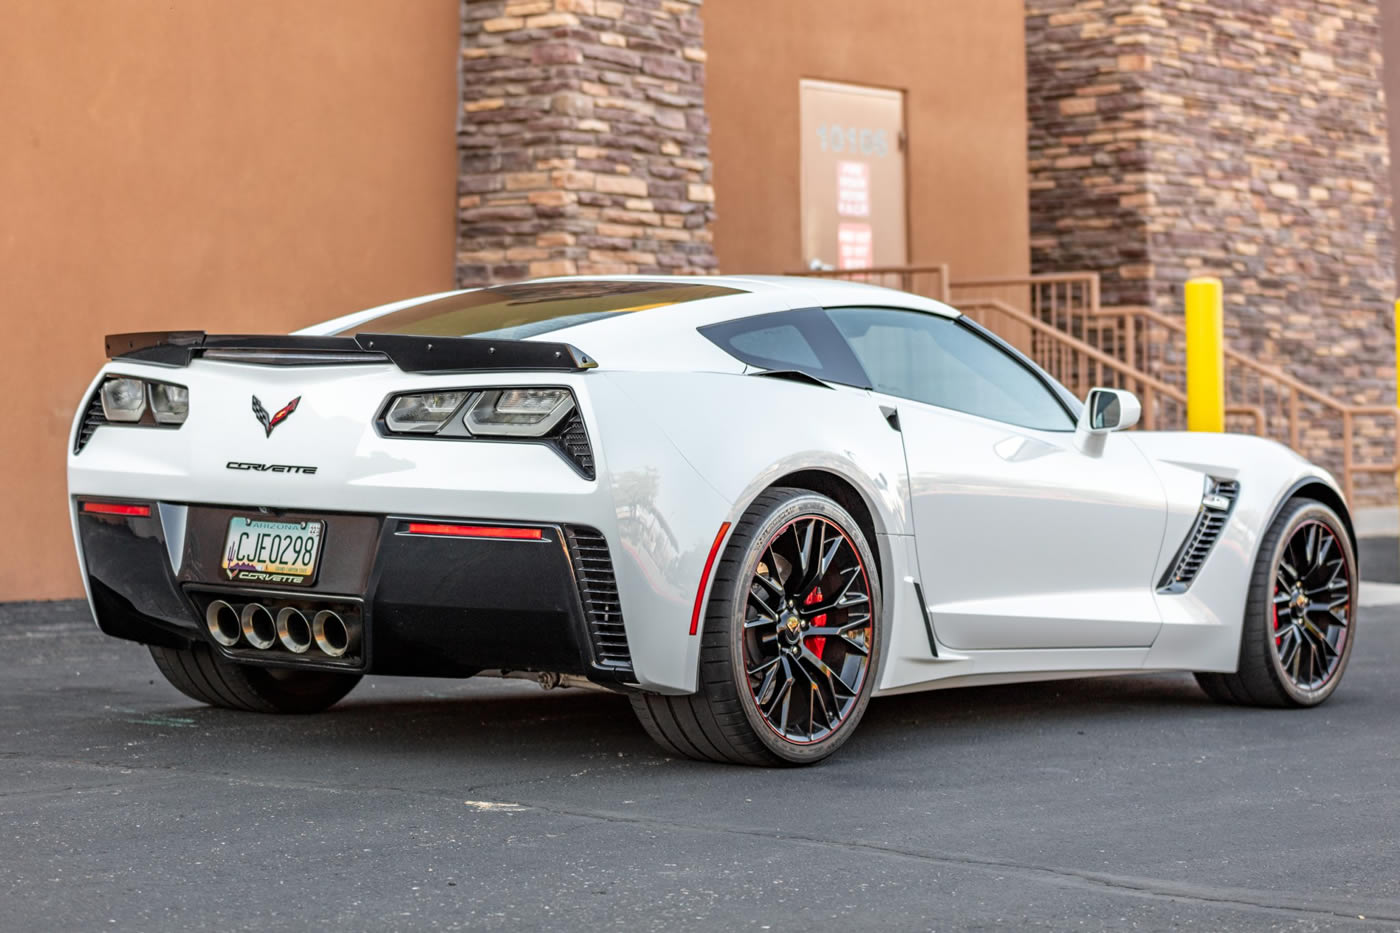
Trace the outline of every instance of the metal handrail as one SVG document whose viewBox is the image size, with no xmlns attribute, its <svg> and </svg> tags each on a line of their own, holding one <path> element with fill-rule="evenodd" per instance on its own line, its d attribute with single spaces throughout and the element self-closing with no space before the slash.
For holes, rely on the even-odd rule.
<svg viewBox="0 0 1400 933">
<path fill-rule="evenodd" d="M 1175 403 L 1183 412 L 1187 399 L 1184 391 L 1133 367 L 1129 364 L 999 299 L 981 299 L 963 303 L 960 310 L 975 320 L 979 319 L 978 311 L 990 310 L 1002 315 L 1043 338 L 1054 346 L 1042 348 L 1038 362 L 1062 383 L 1077 381 L 1066 378 L 1068 371 L 1076 371 L 1088 378 L 1083 381 L 1099 384 L 1108 380 L 1089 377 L 1092 362 L 1098 364 L 1098 378 L 1108 369 L 1118 376 L 1113 381 L 1134 388 L 1142 404 L 1142 428 L 1153 431 L 1158 419 L 1158 409 L 1160 401 Z M 992 326 L 981 320 L 984 326 Z"/>
<path fill-rule="evenodd" d="M 1299 399 L 1307 399 L 1329 410 L 1342 421 L 1342 485 L 1348 501 L 1354 501 L 1355 473 L 1394 473 L 1400 470 L 1400 461 L 1393 457 L 1388 463 L 1355 463 L 1355 418 L 1389 415 L 1397 418 L 1396 429 L 1400 437 L 1400 410 L 1395 406 L 1375 404 L 1357 404 L 1340 401 L 1310 386 L 1280 369 L 1260 363 L 1241 352 L 1226 346 L 1223 352 L 1227 364 L 1227 373 L 1236 368 L 1253 373 L 1258 379 L 1271 381 L 1288 394 L 1287 421 L 1290 447 L 1297 451 L 1301 449 Z M 1100 308 L 1091 312 L 1097 317 L 1134 315 L 1185 339 L 1185 324 L 1154 310 L 1142 307 L 1122 308 Z M 1261 408 L 1255 407 L 1256 434 L 1267 435 L 1267 418 Z"/>
</svg>

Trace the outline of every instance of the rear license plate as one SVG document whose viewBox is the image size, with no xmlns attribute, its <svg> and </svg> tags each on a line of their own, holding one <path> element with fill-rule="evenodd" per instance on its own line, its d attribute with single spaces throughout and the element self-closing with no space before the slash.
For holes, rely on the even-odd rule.
<svg viewBox="0 0 1400 933">
<path fill-rule="evenodd" d="M 299 585 L 311 584 L 314 577 L 321 544 L 324 523 L 319 521 L 281 522 L 235 516 L 230 520 L 222 560 L 222 569 L 230 581 Z"/>
</svg>

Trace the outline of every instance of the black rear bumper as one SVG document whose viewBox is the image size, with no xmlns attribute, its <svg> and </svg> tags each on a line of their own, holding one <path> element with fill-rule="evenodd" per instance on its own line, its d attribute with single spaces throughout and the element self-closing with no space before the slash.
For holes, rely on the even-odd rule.
<svg viewBox="0 0 1400 933">
<path fill-rule="evenodd" d="M 596 529 L 558 524 L 519 524 L 540 531 L 536 539 L 477 538 L 408 533 L 409 517 L 198 506 L 179 507 L 144 501 L 150 515 L 116 515 L 85 512 L 77 503 L 84 569 L 100 629 L 113 637 L 174 647 L 201 640 L 232 660 L 277 666 L 355 669 L 366 673 L 458 677 L 493 669 L 543 671 L 580 675 L 605 684 L 624 684 L 634 679 L 606 542 Z M 261 651 L 243 643 L 229 648 L 216 642 L 205 625 L 205 608 L 216 598 L 237 606 L 251 602 L 312 612 L 321 607 L 345 613 L 363 628 L 363 640 L 354 656 L 333 660 L 313 650 L 299 656 L 277 645 Z M 246 515 L 289 521 L 318 520 L 326 523 L 318 574 L 312 586 L 245 586 L 222 581 L 219 559 L 230 517 Z"/>
</svg>

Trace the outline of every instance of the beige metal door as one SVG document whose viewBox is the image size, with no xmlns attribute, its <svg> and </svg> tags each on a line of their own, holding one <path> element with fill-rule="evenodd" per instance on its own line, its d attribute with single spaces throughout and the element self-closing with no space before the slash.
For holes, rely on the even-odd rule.
<svg viewBox="0 0 1400 933">
<path fill-rule="evenodd" d="M 907 258 L 903 92 L 813 80 L 800 81 L 801 166 L 801 210 L 803 261 L 809 267 L 848 269 L 906 264 Z"/>
</svg>

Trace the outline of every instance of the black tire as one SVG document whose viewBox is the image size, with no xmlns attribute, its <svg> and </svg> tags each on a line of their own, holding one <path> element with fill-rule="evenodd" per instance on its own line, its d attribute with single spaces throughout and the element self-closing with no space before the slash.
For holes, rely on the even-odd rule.
<svg viewBox="0 0 1400 933">
<path fill-rule="evenodd" d="M 333 705 L 349 693 L 362 678 L 359 674 L 309 670 L 305 671 L 269 668 L 232 662 L 217 655 L 206 644 L 195 642 L 184 648 L 148 647 L 158 668 L 170 684 L 190 698 L 212 706 L 244 711 L 299 714 L 319 712 Z"/>
<path fill-rule="evenodd" d="M 758 766 L 810 765 L 831 755 L 849 739 L 863 715 L 875 683 L 884 642 L 880 585 L 874 557 L 856 521 L 832 499 L 803 489 L 777 488 L 761 493 L 735 527 L 717 565 L 703 619 L 698 692 L 688 696 L 632 695 L 632 707 L 646 731 L 667 753 L 700 760 Z M 870 615 L 868 625 L 862 625 L 855 600 L 862 594 L 848 595 L 848 585 L 831 605 L 830 615 L 846 622 L 825 637 L 826 613 L 800 624 L 802 635 L 790 626 L 792 642 L 784 649 L 782 626 L 770 637 L 744 625 L 750 610 L 750 588 L 759 585 L 755 577 L 777 535 L 807 519 L 823 533 L 817 549 L 830 542 L 833 556 L 828 566 L 836 568 L 836 556 L 848 547 L 858 565 L 850 579 L 860 578 Z M 791 672 L 783 687 L 789 703 L 799 689 L 809 692 L 808 741 L 781 735 L 761 711 L 745 651 L 756 650 L 759 638 L 779 655 L 772 663 L 807 673 L 808 639 L 822 636 L 813 656 L 823 663 L 828 642 L 836 646 L 842 670 L 831 669 L 822 686 L 815 675 L 801 688 Z M 806 610 L 787 609 L 787 619 L 822 611 L 835 583 L 819 575 L 811 592 L 821 599 Z M 852 688 L 843 678 L 850 669 L 860 670 L 860 684 Z M 814 704 L 820 696 L 824 721 L 818 726 Z M 839 530 L 846 543 L 827 537 L 831 525 Z M 799 571 L 794 562 L 789 564 L 789 579 Z M 833 722 L 826 699 L 840 716 Z M 787 730 L 786 705 L 781 727 Z M 847 689 L 838 695 L 835 683 Z"/>
<path fill-rule="evenodd" d="M 1330 697 L 1340 682 L 1354 645 L 1357 576 L 1355 550 L 1345 524 L 1333 509 L 1315 500 L 1300 497 L 1286 503 L 1262 540 L 1251 578 L 1242 628 L 1238 667 L 1234 673 L 1196 673 L 1196 679 L 1204 691 L 1218 702 L 1281 708 L 1316 706 Z M 1318 534 L 1317 553 L 1337 554 L 1320 561 L 1322 572 L 1330 573 L 1332 601 L 1340 605 L 1334 615 L 1305 599 L 1299 604 L 1281 589 L 1298 552 L 1288 550 L 1305 545 L 1307 534 Z M 1311 663 L 1315 646 L 1319 660 L 1318 677 L 1307 674 L 1308 683 L 1299 683 L 1304 648 Z M 1324 591 L 1320 575 L 1314 577 L 1313 593 Z M 1310 626 L 1306 634 L 1287 632 L 1296 625 Z M 1299 580 L 1294 590 L 1306 596 L 1306 581 Z M 1285 613 L 1282 622 L 1277 621 L 1279 612 Z"/>
</svg>

